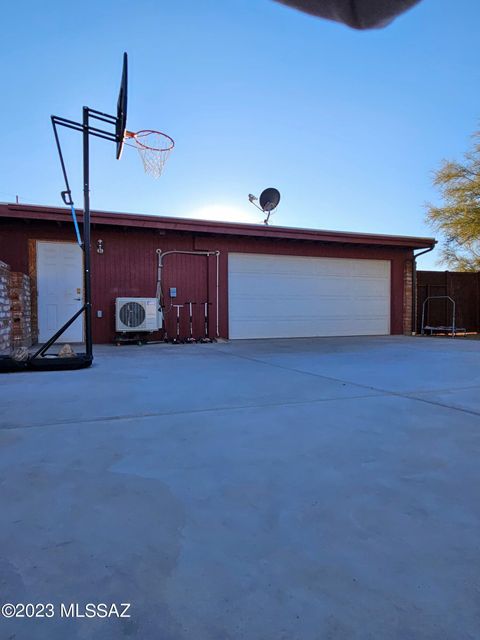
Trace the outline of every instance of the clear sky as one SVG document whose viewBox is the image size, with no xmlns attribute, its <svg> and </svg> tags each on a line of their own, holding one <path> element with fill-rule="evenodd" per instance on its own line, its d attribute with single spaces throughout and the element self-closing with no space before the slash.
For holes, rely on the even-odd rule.
<svg viewBox="0 0 480 640">
<path fill-rule="evenodd" d="M 247 201 L 247 195 L 275 185 L 283 196 L 271 224 L 341 230 L 429 236 L 434 233 L 424 222 L 425 202 L 438 199 L 431 183 L 433 171 L 443 158 L 461 158 L 480 119 L 480 57 L 478 43 L 480 4 L 477 0 L 424 0 L 385 29 L 361 32 L 307 15 L 268 0 L 119 0 L 27 2 L 8 2 L 2 9 L 1 67 L 3 80 L 0 200 L 27 202 L 61 205 L 59 192 L 64 188 L 49 118 L 51 114 L 79 120 L 83 104 L 114 114 L 123 50 L 129 53 L 130 68 L 128 129 L 157 128 L 170 134 L 177 144 L 159 181 L 145 175 L 135 149 L 126 149 L 120 162 L 115 161 L 113 143 L 92 140 L 91 208 L 127 212 L 261 222 L 261 214 Z M 81 207 L 81 137 L 77 132 L 61 131 L 74 199 Z M 440 268 L 437 251 L 420 260 L 420 268 Z"/>
</svg>

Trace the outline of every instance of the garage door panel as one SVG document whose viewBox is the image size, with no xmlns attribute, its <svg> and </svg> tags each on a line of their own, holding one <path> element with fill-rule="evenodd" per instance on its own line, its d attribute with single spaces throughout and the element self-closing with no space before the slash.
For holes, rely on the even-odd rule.
<svg viewBox="0 0 480 640">
<path fill-rule="evenodd" d="M 340 258 L 318 258 L 254 254 L 233 254 L 229 255 L 235 259 L 230 261 L 229 268 L 231 273 L 249 273 L 256 276 L 260 270 L 264 273 L 276 273 L 286 275 L 300 275 L 304 277 L 310 277 L 316 275 L 337 277 L 348 275 L 360 277 L 371 276 L 376 278 L 390 275 L 390 261 L 372 260 L 355 260 Z"/>
<path fill-rule="evenodd" d="M 294 321 L 281 319 L 273 326 L 269 319 L 251 319 L 247 318 L 243 321 L 234 321 L 231 325 L 232 336 L 240 335 L 252 338 L 275 338 L 316 337 L 362 335 L 382 335 L 384 326 L 384 316 L 377 318 L 356 318 L 356 333 L 352 334 L 350 319 L 332 317 L 300 319 L 295 317 Z"/>
<path fill-rule="evenodd" d="M 359 294 L 368 295 L 385 295 L 385 278 L 339 277 L 328 277 L 324 279 L 320 276 L 296 277 L 291 275 L 285 276 L 281 274 L 269 275 L 268 291 L 265 290 L 264 280 L 259 281 L 258 274 L 243 274 L 238 278 L 231 278 L 229 286 L 230 293 L 234 296 L 244 296 L 249 298 L 256 295 L 262 298 L 289 295 L 295 295 L 295 291 L 307 291 L 309 296 L 315 295 L 322 296 L 342 296 L 351 293 L 353 284 L 355 289 Z M 264 279 L 266 274 L 262 274 Z"/>
<path fill-rule="evenodd" d="M 265 299 L 260 296 L 244 297 L 238 298 L 229 310 L 232 318 L 262 317 L 267 318 L 274 316 L 277 322 L 281 316 L 287 316 L 293 322 L 299 314 L 308 317 L 328 317 L 333 316 L 338 317 L 355 315 L 368 317 L 380 315 L 384 316 L 388 315 L 389 307 L 383 298 L 340 296 L 326 296 L 316 299 L 298 296 L 288 296 L 288 300 L 285 295 L 281 299 L 277 297 Z"/>
<path fill-rule="evenodd" d="M 229 333 L 232 338 L 298 337 L 340 335 L 371 335 L 388 334 L 390 330 L 390 262 L 386 261 L 245 254 L 229 254 Z"/>
</svg>

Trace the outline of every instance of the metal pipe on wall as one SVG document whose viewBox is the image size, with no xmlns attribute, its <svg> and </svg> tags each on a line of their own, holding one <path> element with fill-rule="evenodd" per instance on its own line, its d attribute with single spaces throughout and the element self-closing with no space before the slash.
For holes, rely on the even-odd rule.
<svg viewBox="0 0 480 640">
<path fill-rule="evenodd" d="M 217 339 L 220 336 L 219 331 L 219 261 L 220 251 L 217 250 L 216 253 L 216 335 Z"/>
<path fill-rule="evenodd" d="M 161 280 L 162 276 L 163 260 L 167 255 L 178 254 L 184 254 L 202 256 L 208 257 L 214 255 L 216 256 L 216 337 L 219 337 L 219 260 L 220 252 L 219 250 L 211 251 L 176 250 L 167 251 L 162 253 L 162 249 L 157 249 L 156 252 L 158 256 L 157 283 L 156 292 L 156 296 L 159 301 L 160 305 L 162 305 L 162 291 Z"/>
</svg>

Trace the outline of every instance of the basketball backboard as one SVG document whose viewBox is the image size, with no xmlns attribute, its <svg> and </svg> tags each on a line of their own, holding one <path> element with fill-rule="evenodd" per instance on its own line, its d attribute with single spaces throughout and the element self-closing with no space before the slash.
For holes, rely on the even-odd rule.
<svg viewBox="0 0 480 640">
<path fill-rule="evenodd" d="M 126 51 L 123 56 L 123 64 L 121 80 L 117 103 L 116 137 L 116 158 L 120 159 L 123 149 L 127 118 L 128 79 L 128 57 Z"/>
</svg>

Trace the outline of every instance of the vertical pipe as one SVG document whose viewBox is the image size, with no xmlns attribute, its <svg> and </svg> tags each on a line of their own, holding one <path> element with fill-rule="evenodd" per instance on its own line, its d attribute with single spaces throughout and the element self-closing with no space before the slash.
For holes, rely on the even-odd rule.
<svg viewBox="0 0 480 640">
<path fill-rule="evenodd" d="M 415 256 L 412 261 L 412 322 L 411 320 L 412 328 L 412 334 L 415 335 L 417 334 L 418 324 L 418 307 L 417 284 L 417 272 Z"/>
<path fill-rule="evenodd" d="M 445 273 L 445 296 L 450 296 L 449 287 L 448 274 L 448 270 L 446 270 Z M 444 316 L 445 320 L 444 324 L 447 325 L 448 323 L 448 303 L 446 298 L 444 301 Z"/>
<path fill-rule="evenodd" d="M 157 276 L 156 293 L 156 297 L 160 304 L 161 304 L 160 282 L 161 282 L 161 249 L 156 249 L 156 253 L 158 257 L 157 270 Z"/>
<path fill-rule="evenodd" d="M 90 226 L 90 205 L 89 182 L 89 114 L 88 107 L 83 107 L 83 172 L 84 194 L 84 215 L 83 219 L 84 229 L 84 240 L 83 244 L 84 256 L 84 273 L 85 329 L 86 356 L 92 357 L 92 331 L 91 298 L 91 249 Z"/>
<path fill-rule="evenodd" d="M 206 260 L 207 264 L 206 265 L 206 281 L 207 285 L 206 290 L 206 299 L 205 316 L 205 321 L 207 328 L 205 338 L 209 338 L 210 329 L 208 325 L 208 304 L 210 301 L 210 293 L 211 289 L 210 282 L 210 255 L 207 255 Z"/>
<path fill-rule="evenodd" d="M 435 244 L 429 248 L 416 254 L 413 252 L 413 285 L 412 283 L 414 300 L 413 301 L 413 308 L 414 322 L 413 327 L 416 334 L 417 324 L 418 304 L 417 287 L 418 289 L 417 278 L 417 268 L 416 259 L 420 256 L 432 251 L 435 247 L 436 242 L 435 240 Z M 428 296 L 428 287 L 426 295 Z"/>
<path fill-rule="evenodd" d="M 189 308 L 189 325 L 190 339 L 193 340 L 193 304 L 195 304 L 191 301 L 188 302 Z"/>
<path fill-rule="evenodd" d="M 426 314 L 426 323 L 430 326 L 432 322 L 431 319 L 431 315 L 430 302 L 427 307 Z M 427 284 L 426 287 L 426 294 L 427 298 L 430 298 L 431 289 L 431 285 Z"/>
<path fill-rule="evenodd" d="M 475 331 L 480 333 L 480 272 L 477 273 L 476 284 L 476 327 Z"/>
<path fill-rule="evenodd" d="M 216 251 L 216 336 L 218 339 L 219 335 L 219 261 L 220 251 Z"/>
</svg>

